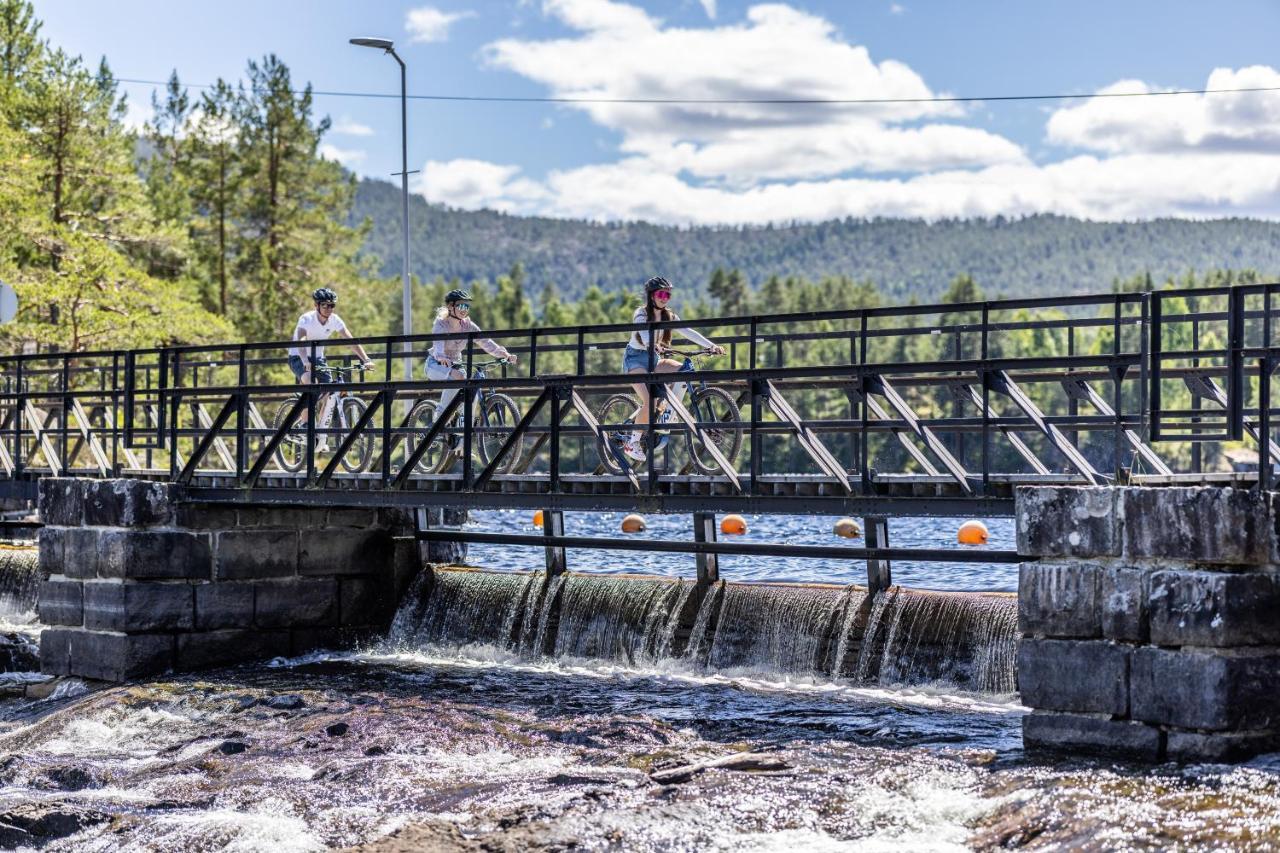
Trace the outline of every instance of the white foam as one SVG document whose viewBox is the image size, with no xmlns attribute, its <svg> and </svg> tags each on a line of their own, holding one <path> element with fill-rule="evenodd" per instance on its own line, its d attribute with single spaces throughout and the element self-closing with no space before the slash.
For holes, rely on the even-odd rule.
<svg viewBox="0 0 1280 853">
<path fill-rule="evenodd" d="M 643 668 L 584 658 L 526 659 L 511 651 L 493 646 L 467 645 L 446 648 L 432 647 L 410 651 L 327 654 L 326 660 L 354 660 L 377 664 L 406 664 L 423 667 L 453 667 L 465 669 L 497 669 L 546 675 L 567 675 L 605 680 L 645 678 L 695 686 L 732 686 L 757 692 L 819 695 L 934 709 L 955 709 L 988 714 L 1021 714 L 1027 712 L 1015 695 L 969 693 L 947 684 L 894 687 L 855 685 L 843 680 L 833 681 L 817 677 L 762 672 L 749 669 L 731 669 L 715 673 L 702 672 L 681 659 L 663 659 Z"/>
</svg>

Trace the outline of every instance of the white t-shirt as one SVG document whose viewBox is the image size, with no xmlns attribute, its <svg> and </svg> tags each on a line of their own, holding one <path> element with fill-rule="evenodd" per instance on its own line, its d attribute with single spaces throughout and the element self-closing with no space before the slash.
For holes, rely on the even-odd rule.
<svg viewBox="0 0 1280 853">
<path fill-rule="evenodd" d="M 331 313 L 326 323 L 321 323 L 316 310 L 312 310 L 301 315 L 294 330 L 293 339 L 311 341 L 327 339 L 333 335 L 346 330 L 345 322 L 335 313 Z M 289 354 L 304 357 L 308 356 L 310 349 L 309 345 L 289 348 Z M 316 357 L 323 357 L 323 347 L 316 347 Z"/>
</svg>

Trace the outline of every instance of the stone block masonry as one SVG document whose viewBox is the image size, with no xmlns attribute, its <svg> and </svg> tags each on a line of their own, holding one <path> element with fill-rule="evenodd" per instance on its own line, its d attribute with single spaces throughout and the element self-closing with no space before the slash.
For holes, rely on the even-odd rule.
<svg viewBox="0 0 1280 853">
<path fill-rule="evenodd" d="M 41 661 L 45 673 L 117 681 L 304 652 L 321 644 L 328 647 L 386 631 L 401 593 L 422 565 L 409 516 L 401 510 L 240 505 L 203 505 L 186 500 L 180 486 L 145 481 L 48 478 L 40 482 L 39 509 L 46 526 L 41 530 L 39 556 L 43 580 L 38 607 L 42 622 Z"/>
<path fill-rule="evenodd" d="M 1018 552 L 1037 561 L 1024 563 L 1020 570 L 1018 683 L 1023 703 L 1034 710 L 1022 720 L 1025 746 L 1156 760 L 1223 761 L 1241 759 L 1280 748 L 1280 550 L 1277 546 L 1280 495 L 1213 487 L 1024 487 L 1016 490 Z"/>
</svg>

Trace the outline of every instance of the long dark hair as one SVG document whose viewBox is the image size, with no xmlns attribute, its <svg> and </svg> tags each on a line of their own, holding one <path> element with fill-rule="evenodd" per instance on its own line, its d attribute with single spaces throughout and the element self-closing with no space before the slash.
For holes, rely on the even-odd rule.
<svg viewBox="0 0 1280 853">
<path fill-rule="evenodd" d="M 647 322 L 654 322 L 669 321 L 675 319 L 674 313 L 667 307 L 658 308 L 653 297 L 654 289 L 650 287 L 650 283 L 647 281 L 645 289 L 645 309 Z M 672 339 L 672 329 L 664 329 L 659 332 L 656 346 L 660 349 L 669 347 Z"/>
</svg>

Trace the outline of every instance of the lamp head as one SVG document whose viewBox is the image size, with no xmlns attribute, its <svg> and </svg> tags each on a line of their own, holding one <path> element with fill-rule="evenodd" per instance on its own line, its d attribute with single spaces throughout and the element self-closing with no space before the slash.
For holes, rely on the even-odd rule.
<svg viewBox="0 0 1280 853">
<path fill-rule="evenodd" d="M 354 45 L 380 49 L 391 51 L 395 43 L 391 40 L 382 38 L 366 37 L 350 38 L 350 43 Z"/>
</svg>

